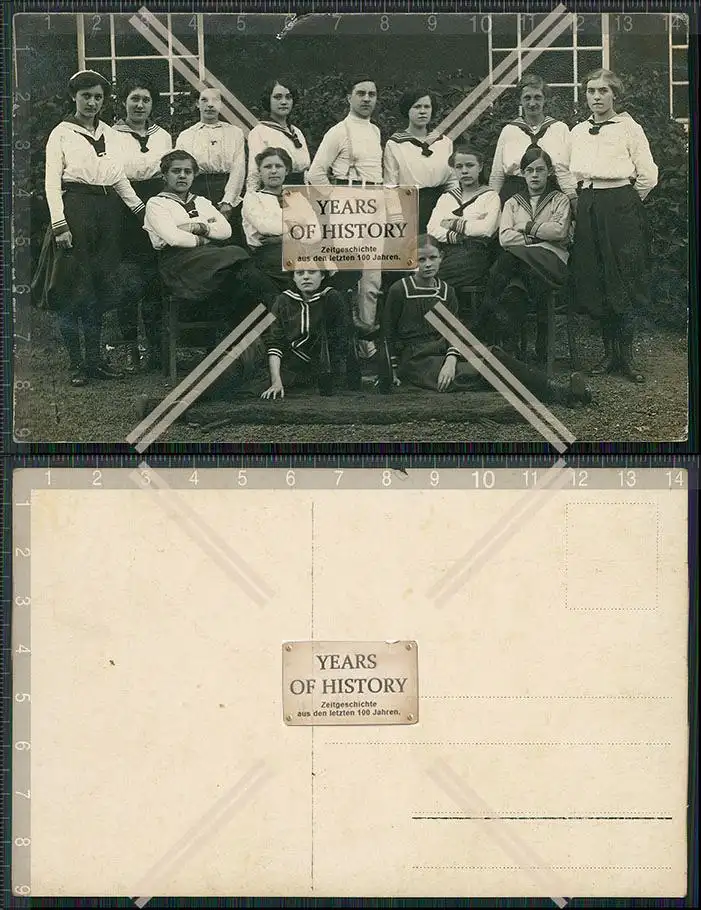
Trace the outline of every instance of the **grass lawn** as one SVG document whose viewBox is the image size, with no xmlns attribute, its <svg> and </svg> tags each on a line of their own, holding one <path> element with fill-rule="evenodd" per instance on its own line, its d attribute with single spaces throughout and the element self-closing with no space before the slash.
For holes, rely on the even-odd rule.
<svg viewBox="0 0 701 910">
<path fill-rule="evenodd" d="M 342 392 L 333 398 L 321 399 L 313 392 L 292 394 L 282 402 L 261 402 L 257 391 L 229 392 L 225 399 L 199 402 L 191 415 L 169 427 L 158 442 L 250 443 L 463 442 L 479 441 L 512 442 L 540 442 L 543 438 L 495 390 L 442 394 L 403 389 L 391 396 L 380 396 L 371 386 L 359 393 Z M 161 374 L 145 373 L 73 389 L 68 382 L 68 362 L 48 314 L 36 313 L 31 349 L 17 352 L 14 382 L 30 380 L 31 388 L 16 389 L 14 433 L 26 428 L 21 441 L 42 442 L 122 442 L 138 422 L 142 397 L 162 399 L 171 389 Z M 648 381 L 637 386 L 618 376 L 590 377 L 594 400 L 588 407 L 576 409 L 553 405 L 551 410 L 579 441 L 672 441 L 687 438 L 687 337 L 657 330 L 641 334 L 636 345 L 638 359 Z M 602 348 L 595 331 L 584 332 L 581 343 L 585 364 L 597 361 Z M 205 430 L 202 424 L 230 418 L 231 423 Z M 105 338 L 115 337 L 115 327 L 108 318 Z M 117 348 L 110 356 L 118 366 L 122 354 Z M 565 370 L 565 362 L 557 362 L 559 371 Z"/>
</svg>

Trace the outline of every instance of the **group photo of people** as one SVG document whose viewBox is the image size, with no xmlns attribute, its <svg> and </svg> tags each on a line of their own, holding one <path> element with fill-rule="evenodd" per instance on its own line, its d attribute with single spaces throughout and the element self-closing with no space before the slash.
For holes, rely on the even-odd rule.
<svg viewBox="0 0 701 910">
<path fill-rule="evenodd" d="M 404 126 L 385 136 L 373 119 L 383 100 L 383 85 L 370 73 L 350 73 L 343 81 L 345 115 L 312 144 L 297 113 L 301 87 L 285 74 L 272 75 L 261 88 L 259 121 L 247 133 L 224 116 L 222 91 L 210 86 L 192 96 L 193 123 L 174 135 L 162 127 L 163 89 L 137 73 L 117 86 L 94 68 L 75 72 L 65 89 L 71 106 L 46 140 L 44 182 L 48 222 L 32 277 L 32 302 L 54 325 L 63 363 L 53 382 L 59 396 L 93 395 L 109 388 L 111 407 L 140 417 L 261 304 L 276 318 L 180 419 L 195 426 L 203 408 L 215 408 L 219 426 L 235 430 L 240 403 L 263 414 L 269 440 L 275 442 L 275 424 L 297 400 L 342 411 L 363 398 L 392 425 L 392 410 L 420 392 L 435 416 L 454 424 L 463 406 L 469 423 L 481 394 L 494 391 L 479 369 L 425 319 L 439 301 L 538 399 L 567 415 L 600 407 L 597 383 L 606 377 L 618 383 L 618 396 L 639 396 L 652 380 L 638 346 L 640 316 L 649 310 L 651 233 L 645 205 L 658 184 L 659 170 L 643 126 L 626 110 L 624 81 L 611 69 L 595 68 L 580 80 L 585 117 L 572 127 L 548 114 L 551 87 L 535 67 L 524 72 L 515 90 L 513 116 L 504 122 L 491 149 L 475 142 L 469 132 L 454 138 L 434 133 L 438 104 L 432 85 L 410 85 L 393 101 Z M 298 211 L 285 203 L 283 189 L 325 186 L 418 188 L 417 263 L 412 271 L 368 268 L 338 269 L 331 261 L 284 268 L 282 241 Z M 575 327 L 582 316 L 588 318 L 588 343 L 581 348 Z M 177 340 L 173 338 L 172 306 L 178 313 Z M 103 120 L 108 102 L 114 116 Z"/>
</svg>

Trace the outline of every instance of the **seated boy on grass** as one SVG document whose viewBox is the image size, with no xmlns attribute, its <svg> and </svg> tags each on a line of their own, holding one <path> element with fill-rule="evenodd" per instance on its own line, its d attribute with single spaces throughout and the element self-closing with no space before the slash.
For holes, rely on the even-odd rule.
<svg viewBox="0 0 701 910">
<path fill-rule="evenodd" d="M 276 318 L 266 334 L 270 386 L 260 396 L 264 399 L 284 399 L 286 387 L 316 385 L 321 396 L 331 396 L 337 388 L 342 376 L 346 375 L 349 387 L 356 388 L 360 386 L 360 377 L 351 342 L 350 320 L 345 297 L 326 283 L 327 272 L 310 263 L 296 269 L 293 277 L 294 287 L 278 295 L 270 310 Z"/>
</svg>

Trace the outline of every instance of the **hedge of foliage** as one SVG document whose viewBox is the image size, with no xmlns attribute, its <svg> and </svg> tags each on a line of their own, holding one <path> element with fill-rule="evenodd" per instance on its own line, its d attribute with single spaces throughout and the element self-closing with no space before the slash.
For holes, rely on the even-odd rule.
<svg viewBox="0 0 701 910">
<path fill-rule="evenodd" d="M 666 73 L 643 70 L 623 77 L 626 87 L 625 108 L 644 128 L 660 171 L 659 184 L 645 202 L 652 240 L 652 289 L 650 310 L 646 315 L 650 321 L 677 329 L 686 326 L 688 298 L 688 184 L 689 150 L 685 128 L 668 117 Z M 32 193 L 32 250 L 38 250 L 47 219 L 43 188 L 44 148 L 49 132 L 69 111 L 64 94 L 33 101 L 30 124 L 25 134 L 31 136 L 32 151 L 31 172 L 24 188 Z M 329 75 L 303 87 L 294 118 L 306 136 L 313 154 L 324 132 L 348 112 L 340 76 Z M 514 92 L 505 92 L 476 122 L 465 137 L 484 152 L 488 163 L 491 159 L 503 123 L 516 114 Z M 437 100 L 434 123 L 453 109 L 481 79 L 458 69 L 437 75 L 431 89 Z M 375 118 L 385 139 L 396 129 L 405 125 L 405 119 L 396 111 L 396 104 L 407 83 L 405 77 L 393 84 L 383 84 Z M 198 119 L 193 97 L 179 96 L 174 109 L 155 119 L 174 136 Z M 571 101 L 555 94 L 548 103 L 548 114 L 572 126 L 589 115 L 585 108 L 575 109 Z M 106 102 L 101 117 L 109 123 L 120 115 L 115 97 Z"/>
</svg>

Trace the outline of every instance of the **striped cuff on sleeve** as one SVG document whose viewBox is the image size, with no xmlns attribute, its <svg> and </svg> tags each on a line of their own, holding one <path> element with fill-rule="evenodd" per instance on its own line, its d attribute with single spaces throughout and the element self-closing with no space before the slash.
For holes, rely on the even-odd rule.
<svg viewBox="0 0 701 910">
<path fill-rule="evenodd" d="M 456 348 L 452 346 L 449 346 L 448 351 L 447 349 L 446 357 L 453 355 L 454 356 L 458 358 L 461 356 L 460 351 Z"/>
<path fill-rule="evenodd" d="M 446 236 L 447 243 L 452 244 L 457 244 L 461 242 L 463 238 L 460 234 L 453 230 L 448 230 Z"/>
<path fill-rule="evenodd" d="M 281 349 L 274 347 L 269 347 L 267 352 L 269 356 L 275 356 L 282 360 L 283 354 Z"/>
<path fill-rule="evenodd" d="M 52 223 L 51 227 L 52 231 L 54 237 L 57 237 L 69 231 L 69 226 L 65 220 L 61 220 L 60 222 Z"/>
<path fill-rule="evenodd" d="M 396 369 L 398 366 L 398 359 L 396 356 L 392 355 L 390 358 L 390 363 L 393 369 Z"/>
</svg>

